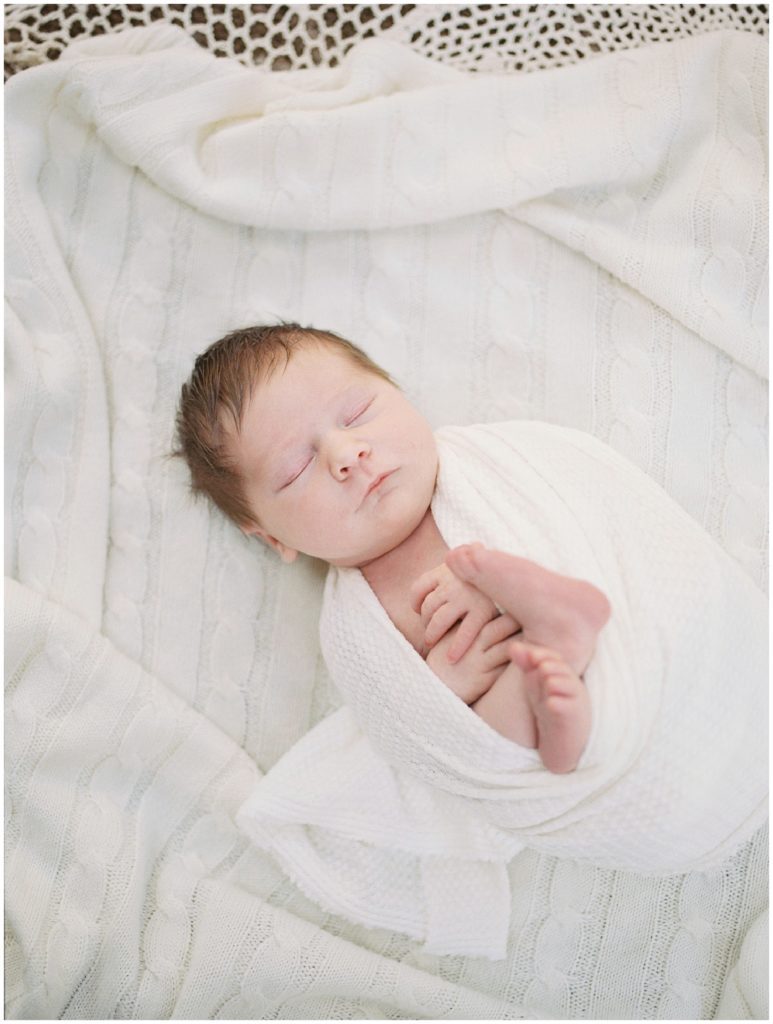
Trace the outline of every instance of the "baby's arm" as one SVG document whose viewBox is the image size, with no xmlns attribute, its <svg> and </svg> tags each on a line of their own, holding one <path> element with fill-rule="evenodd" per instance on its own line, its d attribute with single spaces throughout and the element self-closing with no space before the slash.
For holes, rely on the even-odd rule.
<svg viewBox="0 0 773 1024">
<path fill-rule="evenodd" d="M 418 578 L 410 589 L 411 608 L 420 615 L 425 628 L 424 642 L 431 649 L 454 628 L 453 642 L 445 646 L 445 656 L 449 664 L 454 665 L 467 653 L 485 625 L 498 616 L 499 612 L 493 601 L 472 585 L 459 579 L 443 562 Z"/>
</svg>

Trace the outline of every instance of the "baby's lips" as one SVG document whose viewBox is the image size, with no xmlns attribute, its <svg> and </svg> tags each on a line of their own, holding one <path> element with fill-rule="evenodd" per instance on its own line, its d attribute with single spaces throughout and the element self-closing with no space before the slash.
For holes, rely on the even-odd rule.
<svg viewBox="0 0 773 1024">
<path fill-rule="evenodd" d="M 358 506 L 358 510 L 362 506 L 372 491 L 374 490 L 382 484 L 384 480 L 391 476 L 396 470 L 389 470 L 378 474 L 372 479 L 366 488 L 360 501 Z"/>
</svg>

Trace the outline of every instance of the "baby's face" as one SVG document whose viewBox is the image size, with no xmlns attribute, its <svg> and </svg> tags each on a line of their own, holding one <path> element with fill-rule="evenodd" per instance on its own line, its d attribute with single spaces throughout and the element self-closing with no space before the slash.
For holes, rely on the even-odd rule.
<svg viewBox="0 0 773 1024">
<path fill-rule="evenodd" d="M 322 345 L 309 345 L 295 350 L 285 368 L 279 367 L 267 381 L 258 384 L 244 414 L 235 451 L 246 481 L 246 494 L 259 526 L 245 525 L 246 532 L 259 534 L 289 562 L 299 551 L 338 566 L 362 566 L 399 545 L 418 526 L 430 505 L 437 473 L 437 451 L 430 426 L 393 385 L 357 366 L 342 353 Z"/>
</svg>

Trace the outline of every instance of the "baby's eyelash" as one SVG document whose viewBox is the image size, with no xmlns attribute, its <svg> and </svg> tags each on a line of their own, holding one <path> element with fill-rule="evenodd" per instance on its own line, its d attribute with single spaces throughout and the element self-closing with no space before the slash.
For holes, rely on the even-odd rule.
<svg viewBox="0 0 773 1024">
<path fill-rule="evenodd" d="M 310 458 L 300 467 L 298 471 L 294 473 L 292 477 L 285 482 L 280 489 L 284 489 L 294 482 L 303 472 L 308 466 L 312 460 Z"/>
<path fill-rule="evenodd" d="M 357 411 L 345 420 L 345 426 L 349 426 L 362 416 L 373 403 L 374 399 L 370 399 L 356 410 Z"/>
</svg>

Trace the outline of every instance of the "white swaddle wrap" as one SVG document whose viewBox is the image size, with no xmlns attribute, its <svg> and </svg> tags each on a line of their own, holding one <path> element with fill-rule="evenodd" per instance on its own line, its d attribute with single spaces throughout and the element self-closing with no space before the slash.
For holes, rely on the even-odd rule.
<svg viewBox="0 0 773 1024">
<path fill-rule="evenodd" d="M 473 540 L 525 556 L 557 572 L 593 581 L 609 596 L 613 611 L 584 679 L 592 697 L 593 732 L 576 772 L 554 775 L 543 768 L 537 753 L 503 739 L 446 687 L 394 627 L 358 569 L 332 570 L 327 581 L 321 629 L 324 656 L 347 705 L 320 723 L 270 771 L 240 812 L 239 822 L 259 845 L 272 849 L 292 877 L 314 900 L 360 923 L 393 928 L 425 940 L 430 951 L 503 957 L 510 909 L 505 863 L 523 847 L 649 875 L 714 867 L 763 823 L 766 814 L 767 764 L 766 604 L 763 595 L 712 539 L 647 476 L 602 442 L 574 430 L 531 421 L 438 430 L 440 470 L 432 509 L 438 526 L 449 547 Z"/>
</svg>

